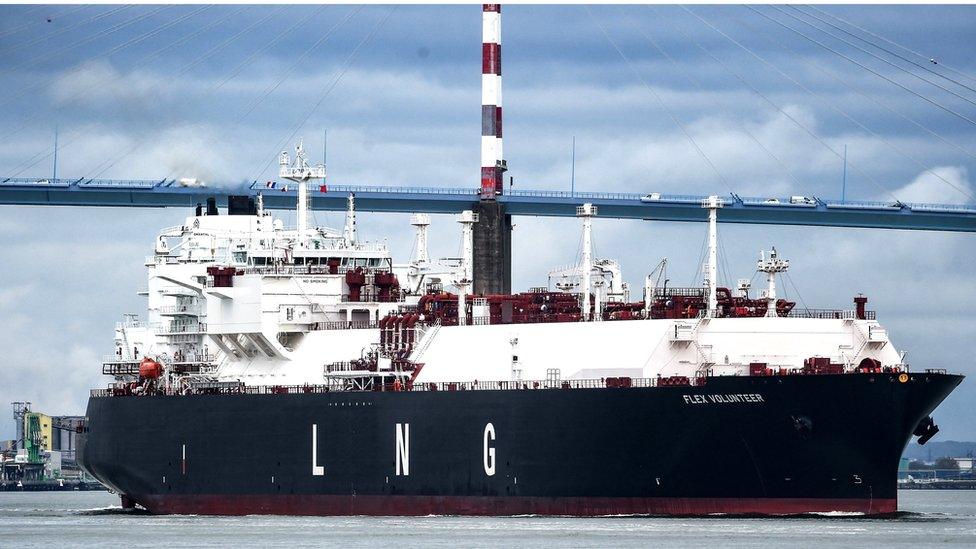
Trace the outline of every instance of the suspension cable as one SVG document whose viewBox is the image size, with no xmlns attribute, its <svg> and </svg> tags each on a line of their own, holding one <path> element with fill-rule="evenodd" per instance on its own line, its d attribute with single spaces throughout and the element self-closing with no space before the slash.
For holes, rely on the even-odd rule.
<svg viewBox="0 0 976 549">
<path fill-rule="evenodd" d="M 77 28 L 110 16 L 132 7 L 132 5 L 121 5 L 73 23 L 61 28 L 29 40 L 12 44 L 4 47 L 5 54 L 25 48 L 29 48 L 53 38 L 67 33 Z"/>
<path fill-rule="evenodd" d="M 312 18 L 327 9 L 328 5 L 320 5 L 316 9 L 297 21 L 291 26 L 260 48 L 255 51 L 242 61 L 231 71 L 229 75 L 213 86 L 208 91 L 214 91 L 218 90 L 231 80 L 237 77 L 244 67 L 248 65 L 259 55 L 263 53 L 275 45 L 296 29 L 302 26 Z"/>
<path fill-rule="evenodd" d="M 843 155 L 832 147 L 822 138 L 816 133 L 800 122 L 794 117 L 788 113 L 765 95 L 754 89 L 763 98 L 808 134 L 839 159 L 845 159 Z M 790 78 L 773 65 L 744 45 L 713 25 L 693 11 L 683 5 L 680 7 L 719 34 L 765 64 L 773 68 L 782 75 Z M 872 176 L 863 171 L 853 163 L 848 162 L 848 165 L 885 193 L 896 201 L 899 201 L 892 193 Z M 707 51 L 704 47 L 699 44 L 699 46 L 703 51 Z"/>
<path fill-rule="evenodd" d="M 41 19 L 30 21 L 20 26 L 0 32 L 0 38 L 15 34 L 40 23 L 47 20 L 47 18 L 41 18 Z M 64 11 L 55 15 L 50 16 L 50 19 L 55 19 L 65 17 L 87 8 L 91 6 L 85 5 L 78 5 Z M 21 17 L 26 17 L 43 8 L 48 6 L 38 5 L 21 13 Z"/>
<path fill-rule="evenodd" d="M 976 92 L 976 90 L 968 85 L 933 70 L 923 65 L 905 57 L 900 54 L 889 49 L 874 43 L 831 22 L 821 17 L 814 13 L 807 12 L 795 6 L 791 6 L 794 10 L 813 18 L 841 32 L 891 55 L 922 70 L 951 82 L 972 92 Z"/>
<path fill-rule="evenodd" d="M 337 74 L 330 84 L 323 90 L 318 99 L 294 128 L 290 135 L 281 142 L 286 144 L 291 141 L 321 104 L 327 98 L 340 82 L 350 67 L 356 56 L 363 46 L 367 44 L 377 33 L 394 12 L 397 6 L 393 5 L 390 9 L 373 27 L 367 35 L 359 42 L 348 56 Z M 277 157 L 277 152 L 281 149 L 282 145 L 278 145 L 272 152 L 268 161 L 253 179 L 255 180 L 259 179 Z"/>
<path fill-rule="evenodd" d="M 827 30 L 821 28 L 793 14 L 774 5 L 769 6 L 783 14 L 805 24 L 870 56 L 905 73 L 925 82 L 975 106 L 975 101 L 926 78 L 892 62 L 854 43 Z"/>
<path fill-rule="evenodd" d="M 846 81 L 816 61 L 807 59 L 808 64 L 827 76 L 846 87 L 847 89 L 865 99 L 871 101 L 884 108 L 891 113 L 905 120 L 967 156 L 976 159 L 976 154 L 967 150 L 911 117 L 900 112 L 885 102 L 862 92 Z M 762 33 L 757 27 L 738 17 L 731 17 L 733 21 L 743 26 L 756 35 L 764 36 L 778 46 L 791 53 L 795 58 L 802 59 L 802 55 L 789 45 L 780 40 L 774 38 L 768 33 Z"/>
<path fill-rule="evenodd" d="M 282 84 L 292 72 L 298 68 L 303 60 L 331 37 L 339 28 L 362 10 L 364 6 L 358 6 L 353 10 L 348 11 L 344 17 L 334 24 L 308 48 L 301 53 L 281 75 L 278 80 L 268 87 L 256 98 L 249 102 L 240 115 L 236 118 L 235 122 L 239 123 L 245 118 Z"/>
<path fill-rule="evenodd" d="M 769 16 L 750 5 L 743 6 L 756 13 L 762 17 L 778 25 L 787 29 L 809 41 L 841 57 L 880 78 L 927 102 L 948 113 L 975 126 L 976 126 L 976 121 L 902 84 L 882 74 L 839 51 L 811 37 L 799 30 L 789 25 Z"/>
<path fill-rule="evenodd" d="M 936 177 L 958 192 L 975 201 L 976 199 L 972 194 L 946 179 L 928 167 L 912 155 L 904 151 L 851 116 L 845 111 L 831 102 L 825 100 L 816 92 L 781 70 L 774 64 L 755 54 L 748 48 L 738 44 L 759 59 L 768 66 L 813 97 L 819 100 L 826 106 L 871 135 L 880 140 L 886 145 L 906 158 L 912 161 L 924 171 Z M 881 187 L 885 192 L 894 197 L 886 188 Z M 723 33 L 723 36 L 729 37 Z"/>
<path fill-rule="evenodd" d="M 839 16 L 825 11 L 814 5 L 807 6 L 833 19 L 841 22 L 860 31 L 901 49 L 931 63 L 958 75 L 971 81 L 976 82 L 976 78 L 965 73 L 955 69 L 932 56 L 928 56 L 886 38 Z"/>
<path fill-rule="evenodd" d="M 747 128 L 746 124 L 734 119 L 735 122 L 757 146 L 775 161 L 784 171 L 787 175 L 798 187 L 802 185 L 800 181 L 781 159 L 770 150 Z M 684 75 L 686 79 L 694 85 L 700 92 L 705 93 L 704 86 L 687 71 L 678 64 L 674 57 L 669 54 L 653 39 L 634 23 L 634 27 L 650 42 L 655 49 L 668 59 L 672 66 Z M 653 5 L 650 5 L 651 10 L 655 13 L 655 17 L 660 15 Z"/>
<path fill-rule="evenodd" d="M 134 66 L 138 66 L 170 49 L 180 46 L 198 35 L 203 33 L 245 10 L 248 6 L 243 6 L 228 14 L 211 22 L 197 30 L 155 51 L 151 52 L 134 62 Z M 15 177 L 49 157 L 53 155 L 52 151 L 45 150 L 38 153 L 16 167 L 14 172 L 10 176 Z M 59 146 L 61 150 L 88 134 L 82 130 L 73 130 L 66 138 L 62 138 Z M 98 90 L 92 88 L 84 88 L 67 100 L 69 102 Z M 38 112 L 20 127 L 7 133 L 8 136 L 22 130 L 43 113 Z M 106 82 L 112 82 L 126 77 L 125 73 L 119 73 L 114 77 Z M 62 106 L 58 110 L 62 110 L 66 106 Z"/>
<path fill-rule="evenodd" d="M 244 10 L 247 6 L 239 8 L 213 21 L 183 37 L 176 40 L 161 48 L 149 52 L 131 63 L 133 67 L 141 67 L 149 60 L 158 56 L 165 52 L 181 45 L 193 38 L 220 24 Z M 70 96 L 61 101 L 62 105 L 55 110 L 59 112 L 76 100 L 97 91 L 101 88 L 86 87 L 80 89 Z M 46 112 L 37 110 L 34 114 L 25 119 L 23 123 L 15 129 L 5 132 L 4 136 L 8 137 L 19 132 L 29 126 Z M 103 85 L 128 77 L 125 73 L 118 72 L 99 83 Z M 68 141 L 63 142 L 67 145 Z"/>
<path fill-rule="evenodd" d="M 204 11 L 214 7 L 205 5 L 172 20 L 149 31 L 136 36 L 106 51 L 87 59 L 88 62 L 102 58 L 106 58 L 120 51 L 154 36 L 162 32 L 167 29 L 195 16 Z M 57 75 L 48 80 L 36 83 L 21 89 L 19 92 L 0 101 L 0 106 L 6 105 L 40 87 L 56 80 L 65 78 L 82 71 L 86 68 L 83 64 L 63 74 Z"/>
<path fill-rule="evenodd" d="M 622 59 L 623 59 L 631 71 L 644 87 L 655 99 L 668 116 L 684 135 L 694 148 L 729 191 L 733 192 L 729 183 L 690 133 L 666 104 L 657 92 L 650 86 L 646 80 L 607 32 L 605 28 L 593 15 L 589 7 L 584 6 L 591 20 L 599 29 L 605 38 Z"/>
<path fill-rule="evenodd" d="M 279 6 L 263 17 L 246 26 L 230 37 L 218 44 L 214 46 L 185 66 L 177 73 L 176 77 L 183 76 L 195 67 L 225 48 L 253 29 L 264 23 L 280 12 L 285 6 Z M 141 139 L 137 139 L 131 148 L 125 153 L 119 157 L 107 159 L 88 172 L 94 172 L 93 179 L 101 176 L 104 172 L 113 167 L 121 160 L 127 157 L 137 150 L 140 145 L 150 136 L 144 135 Z"/>
<path fill-rule="evenodd" d="M 174 6 L 160 6 L 148 12 L 136 16 L 74 43 L 57 50 L 41 54 L 20 64 L 1 72 L 0 74 L 7 74 L 21 70 L 32 66 L 39 62 L 76 50 L 80 46 L 116 32 L 126 27 L 142 21 L 160 12 Z"/>
</svg>

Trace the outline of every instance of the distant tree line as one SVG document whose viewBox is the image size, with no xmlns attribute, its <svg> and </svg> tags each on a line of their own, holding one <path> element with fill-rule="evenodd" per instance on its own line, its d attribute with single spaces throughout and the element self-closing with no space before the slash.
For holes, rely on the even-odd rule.
<svg viewBox="0 0 976 549">
<path fill-rule="evenodd" d="M 928 464 L 920 460 L 913 460 L 909 462 L 908 469 L 911 470 L 959 470 L 959 465 L 954 459 L 947 457 L 940 457 L 932 465 Z"/>
</svg>

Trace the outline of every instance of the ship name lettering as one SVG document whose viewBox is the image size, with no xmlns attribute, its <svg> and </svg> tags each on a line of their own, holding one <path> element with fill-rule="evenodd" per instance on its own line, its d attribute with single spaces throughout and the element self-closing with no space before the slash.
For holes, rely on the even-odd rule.
<svg viewBox="0 0 976 549">
<path fill-rule="evenodd" d="M 685 404 L 693 405 L 708 404 L 733 404 L 764 403 L 765 401 L 762 395 L 749 393 L 745 394 L 719 394 L 697 395 L 683 395 L 683 400 Z"/>
</svg>

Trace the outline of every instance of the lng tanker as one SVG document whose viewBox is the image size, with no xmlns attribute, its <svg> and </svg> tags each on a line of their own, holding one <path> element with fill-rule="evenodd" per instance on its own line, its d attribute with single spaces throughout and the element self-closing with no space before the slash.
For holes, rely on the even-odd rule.
<svg viewBox="0 0 976 549">
<path fill-rule="evenodd" d="M 352 195 L 343 229 L 312 227 L 307 218 L 307 182 L 298 185 L 298 228 L 288 229 L 261 206 L 261 198 L 231 197 L 224 216 L 212 200 L 179 225 L 162 231 L 148 260 L 147 321 L 128 315 L 116 326 L 115 353 L 106 357 L 102 372 L 114 379 L 107 388 L 92 390 L 78 456 L 83 468 L 121 496 L 125 506 L 138 505 L 154 513 L 377 515 L 480 514 L 492 515 L 771 514 L 842 511 L 875 514 L 897 511 L 896 470 L 902 450 L 914 435 L 924 443 L 938 431 L 929 414 L 963 379 L 939 369 L 910 369 L 860 295 L 849 309 L 801 309 L 777 295 L 777 278 L 791 266 L 774 250 L 761 254 L 755 269 L 767 282 L 757 294 L 743 278 L 734 290 L 717 285 L 717 214 L 723 199 L 711 196 L 701 204 L 711 215 L 704 283 L 695 287 L 669 287 L 664 260 L 645 280 L 642 299 L 633 300 L 616 261 L 593 257 L 590 241 L 596 206 L 580 205 L 583 249 L 576 265 L 550 272 L 547 285 L 511 295 L 470 294 L 473 212 L 459 214 L 462 258 L 431 260 L 427 244 L 430 217 L 414 215 L 415 254 L 407 264 L 394 264 L 387 246 L 359 239 Z"/>
</svg>

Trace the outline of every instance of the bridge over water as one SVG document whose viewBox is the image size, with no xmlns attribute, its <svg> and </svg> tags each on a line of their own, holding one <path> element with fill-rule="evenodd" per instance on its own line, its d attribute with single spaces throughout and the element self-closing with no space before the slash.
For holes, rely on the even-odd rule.
<svg viewBox="0 0 976 549">
<path fill-rule="evenodd" d="M 723 197 L 725 204 L 719 215 L 719 222 L 736 223 L 853 227 L 892 229 L 976 232 L 976 205 L 906 203 L 894 201 L 842 201 L 814 197 L 793 201 L 788 197 L 748 197 L 730 194 Z M 227 195 L 263 195 L 264 207 L 272 209 L 294 209 L 297 198 L 297 186 L 278 183 L 272 189 L 263 184 L 185 187 L 175 180 L 36 179 L 0 178 L 0 205 L 27 205 L 127 207 L 192 207 L 214 196 L 222 203 Z M 509 215 L 538 216 L 576 216 L 576 206 L 586 202 L 598 205 L 600 217 L 670 221 L 707 221 L 707 212 L 701 205 L 706 196 L 658 194 L 573 192 L 538 190 L 508 190 L 496 199 Z M 449 214 L 473 208 L 479 201 L 479 189 L 469 188 L 329 185 L 326 191 L 312 190 L 312 208 L 320 210 L 344 210 L 348 193 L 355 193 L 358 211 Z"/>
</svg>

